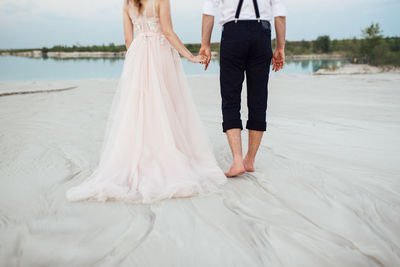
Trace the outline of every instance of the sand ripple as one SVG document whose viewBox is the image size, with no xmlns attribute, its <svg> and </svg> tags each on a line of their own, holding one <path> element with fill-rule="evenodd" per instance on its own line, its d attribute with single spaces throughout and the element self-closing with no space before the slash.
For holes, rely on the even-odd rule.
<svg viewBox="0 0 400 267">
<path fill-rule="evenodd" d="M 268 127 L 256 163 L 257 171 L 230 180 L 222 193 L 196 198 L 167 200 L 154 205 L 135 205 L 116 202 L 102 203 L 93 202 L 71 203 L 65 200 L 65 190 L 84 180 L 96 166 L 108 110 L 117 80 L 95 80 L 60 82 L 52 82 L 51 88 L 80 87 L 76 90 L 66 90 L 59 94 L 24 94 L 0 98 L 0 252 L 0 266 L 255 266 L 304 266 L 308 267 L 333 266 L 400 266 L 400 166 L 398 162 L 400 155 L 400 78 L 392 73 L 375 75 L 341 76 L 276 75 L 271 78 L 268 113 Z M 216 156 L 222 168 L 229 168 L 230 156 L 225 137 L 221 131 L 218 77 L 190 77 L 193 94 L 213 145 Z M 0 84 L 0 92 L 7 92 L 7 88 L 22 92 L 33 90 L 31 84 L 18 83 L 14 84 Z M 49 84 L 37 82 L 33 89 L 49 88 Z"/>
</svg>

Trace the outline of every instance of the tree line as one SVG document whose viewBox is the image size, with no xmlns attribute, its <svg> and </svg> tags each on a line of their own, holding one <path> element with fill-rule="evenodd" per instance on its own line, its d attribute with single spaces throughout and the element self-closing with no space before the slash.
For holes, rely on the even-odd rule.
<svg viewBox="0 0 400 267">
<path fill-rule="evenodd" d="M 384 37 L 378 23 L 371 25 L 362 31 L 362 38 L 358 38 L 338 40 L 333 40 L 327 35 L 319 36 L 316 40 L 308 41 L 304 40 L 300 41 L 286 41 L 286 55 L 293 55 L 318 54 L 341 54 L 352 60 L 355 63 L 362 63 L 374 65 L 391 65 L 400 66 L 400 37 Z M 50 48 L 44 47 L 40 49 L 44 57 L 49 52 L 122 52 L 126 50 L 125 45 L 117 45 L 112 43 L 108 44 L 87 46 L 75 45 L 71 46 L 57 45 Z M 193 53 L 197 53 L 200 48 L 200 44 L 190 43 L 184 45 Z M 16 49 L 12 50 L 0 50 L 0 52 L 20 52 L 36 50 L 39 49 Z M 220 47 L 219 43 L 211 43 L 211 51 L 219 52 Z M 275 42 L 273 39 L 272 44 L 274 50 Z"/>
<path fill-rule="evenodd" d="M 400 37 L 384 37 L 380 28 L 380 24 L 372 24 L 361 32 L 363 38 L 359 39 L 355 38 L 351 39 L 335 40 L 331 40 L 328 35 L 320 36 L 315 40 L 309 41 L 286 42 L 286 55 L 293 55 L 331 53 L 340 54 L 344 55 L 355 63 L 361 63 L 375 65 L 393 65 L 400 66 Z"/>
</svg>

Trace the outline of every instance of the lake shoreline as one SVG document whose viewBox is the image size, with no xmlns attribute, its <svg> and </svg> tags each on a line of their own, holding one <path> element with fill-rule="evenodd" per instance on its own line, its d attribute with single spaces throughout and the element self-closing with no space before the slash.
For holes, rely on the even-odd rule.
<svg viewBox="0 0 400 267">
<path fill-rule="evenodd" d="M 33 50 L 31 51 L 20 51 L 16 52 L 10 51 L 4 52 L 0 52 L 0 56 L 14 56 L 34 58 L 39 58 L 44 57 L 65 59 L 72 58 L 124 58 L 126 51 L 118 52 L 92 52 L 88 51 L 84 52 L 48 52 L 45 54 L 40 50 Z M 306 60 L 341 60 L 346 59 L 346 56 L 341 54 L 308 54 L 304 55 L 287 55 L 285 60 L 299 60 L 297 61 Z M 212 58 L 216 60 L 219 56 L 219 53 L 213 50 L 212 54 Z"/>
<path fill-rule="evenodd" d="M 0 80 L 50 80 L 84 78 L 108 78 L 119 77 L 121 73 L 125 59 L 122 55 L 118 57 L 111 53 L 93 53 L 87 54 L 77 53 L 71 54 L 66 54 L 54 55 L 51 57 L 41 57 L 37 54 L 23 54 L 26 56 L 13 56 L 9 55 L 0 57 Z M 337 68 L 349 62 L 348 60 L 339 60 L 335 59 L 331 60 L 318 59 L 308 60 L 292 60 L 288 59 L 283 70 L 279 72 L 283 74 L 294 73 L 313 73 L 322 67 L 331 68 Z M 199 64 L 194 64 L 184 58 L 181 58 L 182 66 L 184 70 L 185 74 L 205 74 L 204 67 Z M 210 63 L 207 73 L 215 74 L 219 74 L 220 68 L 219 56 L 214 56 Z"/>
<path fill-rule="evenodd" d="M 322 68 L 316 71 L 313 75 L 345 75 L 366 74 L 390 73 L 400 73 L 400 69 L 399 67 L 391 66 L 373 66 L 366 64 L 344 64 L 346 65 L 340 67 L 334 68 Z"/>
<path fill-rule="evenodd" d="M 124 58 L 125 56 L 126 51 L 120 52 L 65 52 L 48 52 L 45 54 L 40 50 L 31 50 L 33 51 L 13 52 L 2 52 L 1 51 L 0 56 L 16 56 L 20 57 L 39 58 L 45 57 L 54 58 Z"/>
</svg>

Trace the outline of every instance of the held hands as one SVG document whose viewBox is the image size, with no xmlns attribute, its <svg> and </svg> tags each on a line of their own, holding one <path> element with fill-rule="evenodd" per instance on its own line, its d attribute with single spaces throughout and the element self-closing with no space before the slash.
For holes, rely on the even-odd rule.
<svg viewBox="0 0 400 267">
<path fill-rule="evenodd" d="M 207 70 L 209 63 L 211 59 L 211 52 L 210 47 L 204 47 L 202 46 L 199 52 L 199 56 L 192 56 L 190 60 L 193 63 L 198 63 L 205 64 L 205 70 Z M 271 61 L 271 65 L 273 65 L 273 66 L 272 70 L 276 72 L 283 68 L 285 64 L 285 54 L 284 49 L 276 49 L 274 53 Z"/>
<path fill-rule="evenodd" d="M 194 63 L 207 64 L 207 60 L 208 60 L 206 56 L 202 55 L 193 56 L 193 55 L 189 58 L 190 62 Z"/>
<path fill-rule="evenodd" d="M 271 65 L 273 65 L 273 66 L 272 70 L 276 72 L 283 68 L 285 63 L 285 54 L 284 49 L 276 49 L 274 53 L 271 61 Z"/>
<path fill-rule="evenodd" d="M 207 70 L 209 63 L 211 59 L 211 50 L 209 46 L 205 47 L 206 46 L 203 46 L 200 48 L 199 55 L 202 55 L 206 57 L 207 58 L 207 62 L 206 62 L 204 70 Z"/>
</svg>

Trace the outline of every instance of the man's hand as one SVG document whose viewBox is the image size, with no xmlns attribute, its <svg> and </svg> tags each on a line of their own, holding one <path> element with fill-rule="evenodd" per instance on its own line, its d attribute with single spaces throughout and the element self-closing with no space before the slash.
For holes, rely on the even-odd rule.
<svg viewBox="0 0 400 267">
<path fill-rule="evenodd" d="M 203 46 L 200 48 L 199 55 L 203 55 L 203 56 L 207 57 L 207 62 L 206 60 L 205 69 L 203 70 L 207 70 L 209 63 L 211 59 L 211 50 L 209 46 Z"/>
<path fill-rule="evenodd" d="M 272 70 L 276 72 L 283 68 L 285 63 L 285 54 L 284 49 L 276 49 L 273 55 L 271 63 L 273 66 Z"/>
<path fill-rule="evenodd" d="M 214 23 L 214 16 L 203 14 L 202 19 L 202 42 L 201 48 L 199 52 L 200 55 L 205 55 L 207 58 L 207 62 L 205 65 L 205 69 L 203 70 L 207 70 L 209 63 L 211 59 L 211 50 L 210 48 L 211 36 Z"/>
<path fill-rule="evenodd" d="M 286 17 L 284 16 L 278 16 L 274 18 L 275 29 L 276 33 L 276 49 L 273 55 L 271 63 L 273 66 L 272 70 L 276 72 L 283 68 L 285 63 L 285 54 L 284 50 L 285 46 L 286 24 Z"/>
</svg>

